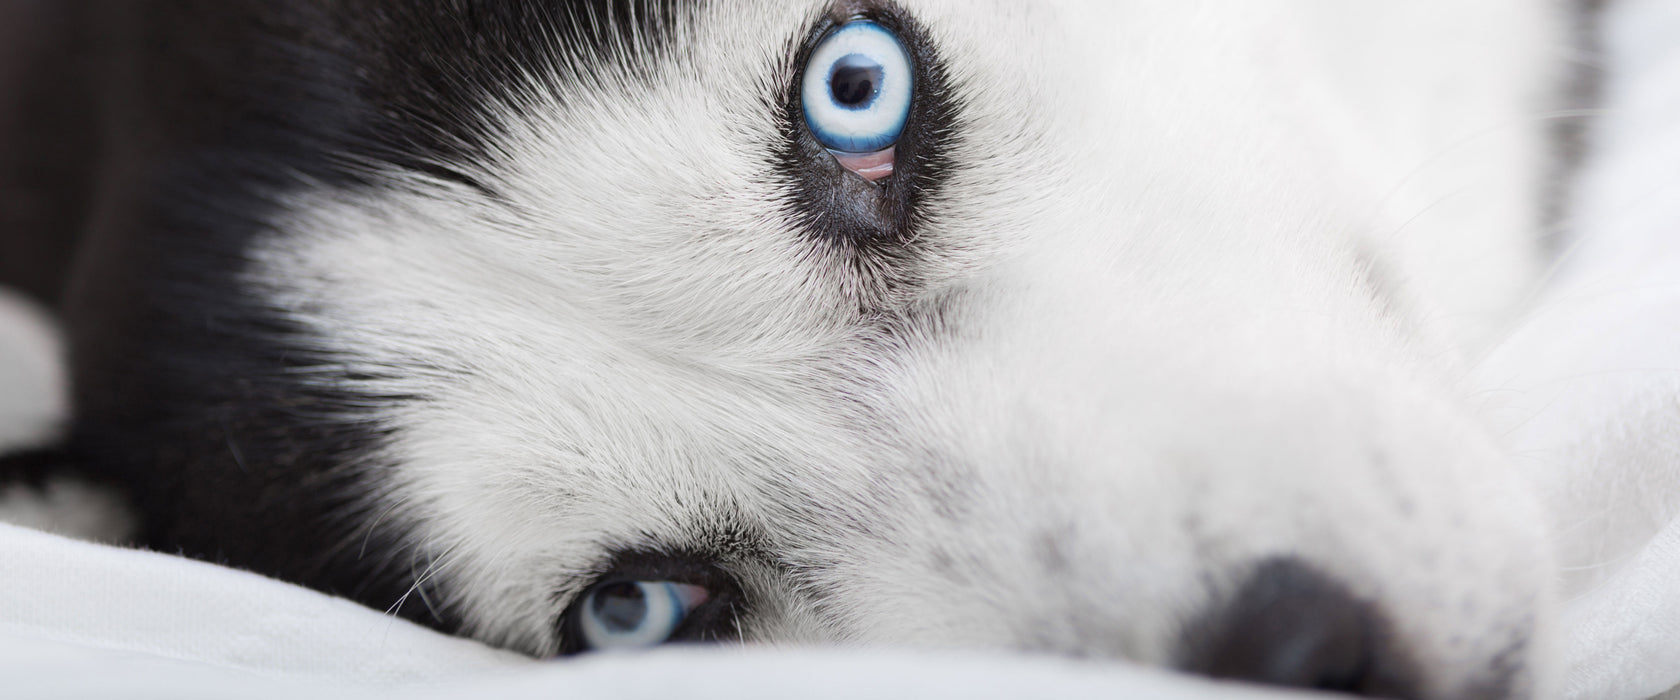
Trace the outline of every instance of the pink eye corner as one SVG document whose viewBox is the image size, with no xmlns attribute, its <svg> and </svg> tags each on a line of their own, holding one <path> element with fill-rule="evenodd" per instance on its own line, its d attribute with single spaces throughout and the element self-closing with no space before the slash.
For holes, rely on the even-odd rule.
<svg viewBox="0 0 1680 700">
<path fill-rule="evenodd" d="M 875 182 L 892 174 L 895 168 L 896 147 L 889 147 L 883 150 L 867 154 L 856 154 L 831 151 L 841 166 L 871 182 Z"/>
</svg>

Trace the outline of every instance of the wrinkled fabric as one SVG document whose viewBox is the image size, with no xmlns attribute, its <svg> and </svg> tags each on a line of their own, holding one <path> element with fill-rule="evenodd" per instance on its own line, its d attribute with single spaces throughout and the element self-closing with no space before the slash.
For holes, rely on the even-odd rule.
<svg viewBox="0 0 1680 700">
<path fill-rule="evenodd" d="M 1489 413 L 1539 488 L 1559 552 L 1564 606 L 1556 622 L 1563 637 L 1563 696 L 1582 699 L 1647 698 L 1680 686 L 1680 4 L 1669 0 L 1624 0 L 1612 4 L 1603 23 L 1603 109 L 1594 110 L 1588 160 L 1576 188 L 1565 246 L 1553 277 L 1519 327 L 1479 368 Z"/>
</svg>

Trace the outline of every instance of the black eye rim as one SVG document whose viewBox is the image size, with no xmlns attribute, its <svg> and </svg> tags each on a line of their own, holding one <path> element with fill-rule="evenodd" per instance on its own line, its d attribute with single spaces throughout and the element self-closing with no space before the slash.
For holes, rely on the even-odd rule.
<svg viewBox="0 0 1680 700">
<path fill-rule="evenodd" d="M 580 626 L 584 607 L 594 593 L 612 585 L 641 582 L 665 582 L 698 586 L 706 589 L 710 595 L 709 599 L 691 611 L 664 644 L 710 643 L 740 641 L 739 622 L 745 608 L 745 599 L 735 578 L 707 558 L 686 553 L 632 552 L 618 555 L 589 585 L 578 592 L 568 604 L 558 620 L 559 643 L 556 656 L 573 656 L 592 651 L 587 645 Z"/>
<path fill-rule="evenodd" d="M 792 53 L 792 76 L 778 97 L 787 130 L 775 161 L 778 170 L 792 185 L 784 210 L 816 243 L 835 246 L 854 259 L 854 267 L 884 279 L 870 280 L 891 287 L 915 283 L 915 258 L 932 251 L 915 250 L 915 230 L 922 220 L 926 201 L 937 195 L 953 166 L 948 154 L 955 136 L 958 108 L 946 71 L 923 26 L 889 0 L 841 3 L 813 24 Z M 896 145 L 894 174 L 871 183 L 843 168 L 805 122 L 801 88 L 814 51 L 837 28 L 860 19 L 877 23 L 897 36 L 910 58 L 914 84 L 909 117 Z"/>
</svg>

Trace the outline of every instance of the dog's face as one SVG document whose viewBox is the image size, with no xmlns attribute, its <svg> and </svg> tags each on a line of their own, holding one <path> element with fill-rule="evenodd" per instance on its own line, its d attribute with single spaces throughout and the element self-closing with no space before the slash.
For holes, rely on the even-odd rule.
<svg viewBox="0 0 1680 700">
<path fill-rule="evenodd" d="M 1360 120 L 1314 75 L 1311 37 L 1359 27 L 1299 23 L 1294 11 L 1191 3 L 714 1 L 695 3 L 576 3 L 539 21 L 498 10 L 389 9 L 384 20 L 421 55 L 441 35 L 474 34 L 479 53 L 512 56 L 502 70 L 426 63 L 435 84 L 472 84 L 471 99 L 410 100 L 409 122 L 470 125 L 473 143 L 405 169 L 370 160 L 357 187 L 326 183 L 287 191 L 240 280 L 301 330 L 289 342 L 324 359 L 295 373 L 367 399 L 352 418 L 383 436 L 356 479 L 367 491 L 346 517 L 404 533 L 388 556 L 419 579 L 416 593 L 475 637 L 538 654 L 696 639 L 1020 649 L 1129 660 L 1296 685 L 1424 697 L 1503 697 L 1532 691 L 1548 593 L 1535 515 L 1494 440 L 1481 432 L 1419 278 L 1379 247 L 1395 222 L 1375 216 L 1400 179 L 1349 154 Z"/>
</svg>

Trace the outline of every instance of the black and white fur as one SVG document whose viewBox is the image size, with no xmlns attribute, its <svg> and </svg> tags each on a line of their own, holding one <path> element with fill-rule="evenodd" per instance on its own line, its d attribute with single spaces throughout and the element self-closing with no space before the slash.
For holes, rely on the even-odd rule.
<svg viewBox="0 0 1680 700">
<path fill-rule="evenodd" d="M 1255 680 L 1418 698 L 1519 698 L 1546 694 L 1551 568 L 1533 502 L 1496 437 L 1482 428 L 1464 372 L 1534 285 L 1542 269 L 1547 120 L 1563 78 L 1564 12 L 1547 2 L 1156 2 L 977 0 L 94 0 L 74 4 L 11 0 L 0 15 L 18 33 L 0 166 L 13 207 L 0 246 L 9 277 L 61 309 L 72 359 L 73 411 L 62 450 L 27 456 L 121 486 L 142 518 L 138 542 L 311 585 L 454 632 L 542 656 L 569 649 L 559 618 L 600 575 L 709 576 L 730 598 L 719 636 L 766 642 L 1007 648 L 1129 660 Z M 894 23 L 912 49 L 920 87 L 895 176 L 873 185 L 842 170 L 804 128 L 796 103 L 801 59 L 824 25 L 860 13 Z"/>
</svg>

